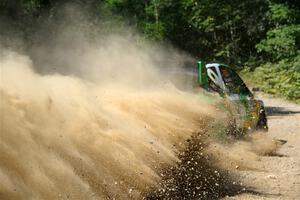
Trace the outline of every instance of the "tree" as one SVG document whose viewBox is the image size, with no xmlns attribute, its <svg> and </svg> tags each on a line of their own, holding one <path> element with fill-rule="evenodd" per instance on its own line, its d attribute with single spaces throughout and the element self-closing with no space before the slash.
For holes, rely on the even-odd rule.
<svg viewBox="0 0 300 200">
<path fill-rule="evenodd" d="M 300 15 L 299 10 L 294 9 L 290 8 L 286 5 L 282 4 L 270 4 L 270 20 L 274 27 L 267 32 L 267 38 L 264 39 L 258 44 L 256 46 L 259 52 L 265 53 L 265 59 L 274 62 L 284 59 L 290 59 L 296 57 L 294 56 L 299 56 L 300 52 L 300 25 L 299 21 Z"/>
</svg>

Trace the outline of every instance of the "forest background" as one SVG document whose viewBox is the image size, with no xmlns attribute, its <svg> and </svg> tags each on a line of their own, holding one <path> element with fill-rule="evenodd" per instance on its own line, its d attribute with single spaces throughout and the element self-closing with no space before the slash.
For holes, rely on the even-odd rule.
<svg viewBox="0 0 300 200">
<path fill-rule="evenodd" d="M 244 78 L 247 82 L 258 87 L 263 91 L 296 102 L 300 104 L 300 2 L 296 0 L 75 0 L 71 1 L 51 0 L 0 0 L 0 28 L 1 46 L 18 46 L 18 43 L 11 39 L 18 37 L 25 41 L 25 48 L 31 46 L 36 41 L 40 34 L 37 30 L 37 26 L 46 26 L 53 21 L 58 20 L 61 14 L 58 9 L 69 2 L 81 8 L 89 11 L 89 22 L 88 26 L 101 27 L 100 32 L 112 33 L 125 31 L 121 27 L 130 27 L 140 33 L 145 40 L 161 44 L 168 44 L 188 53 L 194 58 L 210 62 L 214 61 L 228 64 L 234 67 Z M 81 16 L 74 15 L 72 20 L 79 21 Z M 48 34 L 57 31 L 49 27 Z"/>
</svg>

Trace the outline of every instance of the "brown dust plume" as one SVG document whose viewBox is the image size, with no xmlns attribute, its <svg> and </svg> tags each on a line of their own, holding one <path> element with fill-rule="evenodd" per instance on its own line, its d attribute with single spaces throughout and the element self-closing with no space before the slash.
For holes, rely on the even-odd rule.
<svg viewBox="0 0 300 200">
<path fill-rule="evenodd" d="M 0 199 L 105 199 L 112 198 L 123 199 L 134 198 L 139 199 L 142 192 L 146 192 L 149 187 L 156 186 L 160 179 L 158 174 L 162 164 L 171 164 L 178 161 L 177 152 L 184 148 L 182 142 L 189 138 L 194 132 L 200 129 L 199 124 L 214 118 L 214 110 L 209 104 L 199 101 L 196 96 L 178 91 L 170 84 L 143 84 L 151 80 L 159 80 L 156 72 L 149 67 L 149 62 L 145 69 L 123 64 L 123 70 L 130 69 L 120 82 L 114 80 L 119 74 L 111 78 L 99 83 L 89 81 L 75 76 L 54 74 L 50 75 L 40 75 L 33 70 L 32 61 L 26 56 L 9 51 L 5 51 L 1 56 L 1 75 L 0 88 L 1 98 L 0 111 L 1 115 L 0 150 Z M 132 77 L 140 77 L 135 86 Z M 128 57 L 124 58 L 130 65 L 133 61 Z M 106 57 L 108 70 L 110 60 Z M 144 77 L 148 69 L 148 77 Z M 106 73 L 104 68 L 101 73 Z"/>
</svg>

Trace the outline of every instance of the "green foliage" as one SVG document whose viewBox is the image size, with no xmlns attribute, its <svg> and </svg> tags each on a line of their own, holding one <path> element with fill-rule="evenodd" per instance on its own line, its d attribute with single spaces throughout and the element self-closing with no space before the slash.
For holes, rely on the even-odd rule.
<svg viewBox="0 0 300 200">
<path fill-rule="evenodd" d="M 267 17 L 266 15 L 268 7 L 266 1 L 262 0 L 251 1 L 249 0 L 238 2 L 233 0 L 225 1 L 218 1 L 204 0 L 200 1 L 192 0 L 186 0 L 182 2 L 183 16 L 187 27 L 189 27 L 188 37 L 194 42 L 190 44 L 199 48 L 191 53 L 207 60 L 217 60 L 231 64 L 240 64 L 246 61 L 251 54 L 255 54 L 256 51 L 254 45 L 258 42 L 260 37 L 265 33 L 268 26 L 265 21 Z M 257 13 L 257 9 L 261 10 L 261 12 Z"/>
<path fill-rule="evenodd" d="M 299 50 L 300 42 L 300 24 L 295 25 L 285 26 L 284 26 L 270 30 L 267 34 L 267 39 L 262 40 L 258 45 L 256 45 L 257 48 L 259 52 L 265 52 L 270 55 L 272 61 L 279 61 L 277 60 L 293 57 L 297 55 Z"/>
<path fill-rule="evenodd" d="M 104 4 L 116 14 L 131 18 L 131 23 L 135 25 L 143 34 L 144 32 L 146 38 L 161 41 L 170 41 L 176 46 L 191 53 L 196 56 L 206 60 L 219 60 L 231 64 L 242 63 L 246 61 L 250 55 L 256 54 L 255 44 L 257 44 L 268 29 L 267 16 L 267 12 L 269 8 L 266 0 L 248 0 L 240 2 L 235 0 L 223 0 L 219 1 L 205 0 L 197 1 L 199 0 L 150 0 L 146 1 L 128 0 L 105 0 Z"/>
<path fill-rule="evenodd" d="M 285 98 L 285 99 L 294 101 L 300 104 L 300 76 L 299 63 L 299 55 L 298 60 L 292 63 L 290 62 L 281 61 L 280 63 L 275 64 L 271 63 L 267 63 L 255 69 L 255 71 L 251 72 L 247 69 L 242 72 L 244 78 L 252 85 L 260 86 L 261 90 L 268 93 Z M 299 71 L 294 70 L 296 65 Z"/>
<path fill-rule="evenodd" d="M 264 60 L 265 64 L 261 64 L 261 66 L 255 69 L 254 72 L 245 73 L 252 77 L 251 80 L 254 84 L 260 86 L 265 92 L 280 96 L 293 101 L 300 103 L 300 29 L 300 14 L 299 9 L 292 8 L 285 4 L 279 4 L 271 3 L 270 5 L 269 20 L 272 26 L 267 33 L 265 38 L 260 41 L 256 46 L 257 50 L 262 56 L 262 60 Z"/>
<path fill-rule="evenodd" d="M 25 13 L 31 15 L 29 14 L 35 13 L 37 12 L 40 6 L 40 0 L 22 0 L 21 3 L 22 6 Z"/>
<path fill-rule="evenodd" d="M 295 89 L 299 84 L 298 74 L 300 73 L 300 12 L 299 3 L 295 0 L 245 0 L 241 1 L 235 0 L 146 0 L 78 0 L 74 1 L 46 0 L 0 0 L 0 26 L 2 39 L 11 37 L 11 33 L 22 37 L 29 47 L 33 43 L 30 39 L 40 24 L 47 24 L 50 20 L 55 20 L 55 16 L 62 5 L 66 3 L 78 4 L 82 10 L 88 9 L 90 24 L 97 30 L 101 28 L 101 33 L 114 33 L 123 29 L 128 26 L 132 27 L 143 35 L 145 39 L 160 42 L 170 42 L 176 47 L 188 52 L 195 57 L 202 60 L 223 62 L 235 66 L 250 66 L 255 83 L 267 92 L 281 95 L 291 100 L 297 101 L 299 92 Z M 73 16 L 72 21 L 82 21 L 79 14 Z M 95 35 L 100 33 L 95 30 Z M 57 30 L 49 30 L 50 33 Z"/>
<path fill-rule="evenodd" d="M 270 6 L 270 21 L 277 27 L 281 25 L 291 24 L 295 23 L 299 23 L 299 18 L 300 16 L 299 9 L 296 9 L 292 7 L 287 4 L 273 3 L 271 1 Z"/>
<path fill-rule="evenodd" d="M 287 5 L 279 4 L 274 4 L 270 6 L 271 16 L 272 21 L 276 23 L 277 25 L 282 24 L 288 23 L 293 21 L 293 15 L 292 11 Z"/>
<path fill-rule="evenodd" d="M 164 39 L 164 35 L 165 31 L 163 23 L 159 22 L 157 23 L 145 23 L 144 28 L 144 33 L 146 37 L 147 38 L 151 40 L 160 41 L 162 41 Z"/>
<path fill-rule="evenodd" d="M 291 58 L 297 56 L 299 51 L 300 43 L 300 26 L 299 21 L 300 15 L 299 11 L 291 8 L 284 4 L 270 4 L 270 21 L 273 25 L 273 28 L 268 31 L 265 39 L 256 45 L 258 52 L 264 53 L 267 60 L 274 62 L 283 59 Z"/>
</svg>

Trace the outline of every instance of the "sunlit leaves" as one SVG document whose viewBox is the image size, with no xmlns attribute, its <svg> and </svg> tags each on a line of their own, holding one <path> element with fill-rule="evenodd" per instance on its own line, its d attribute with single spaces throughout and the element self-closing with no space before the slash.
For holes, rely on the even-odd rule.
<svg viewBox="0 0 300 200">
<path fill-rule="evenodd" d="M 299 42 L 300 36 L 300 23 L 299 25 L 281 26 L 283 27 L 273 29 L 267 33 L 267 39 L 262 40 L 257 46 L 256 46 L 259 52 L 265 52 L 272 56 L 272 61 L 277 60 L 285 58 L 289 58 L 294 56 L 297 55 L 297 51 L 299 50 L 300 40 Z"/>
</svg>

